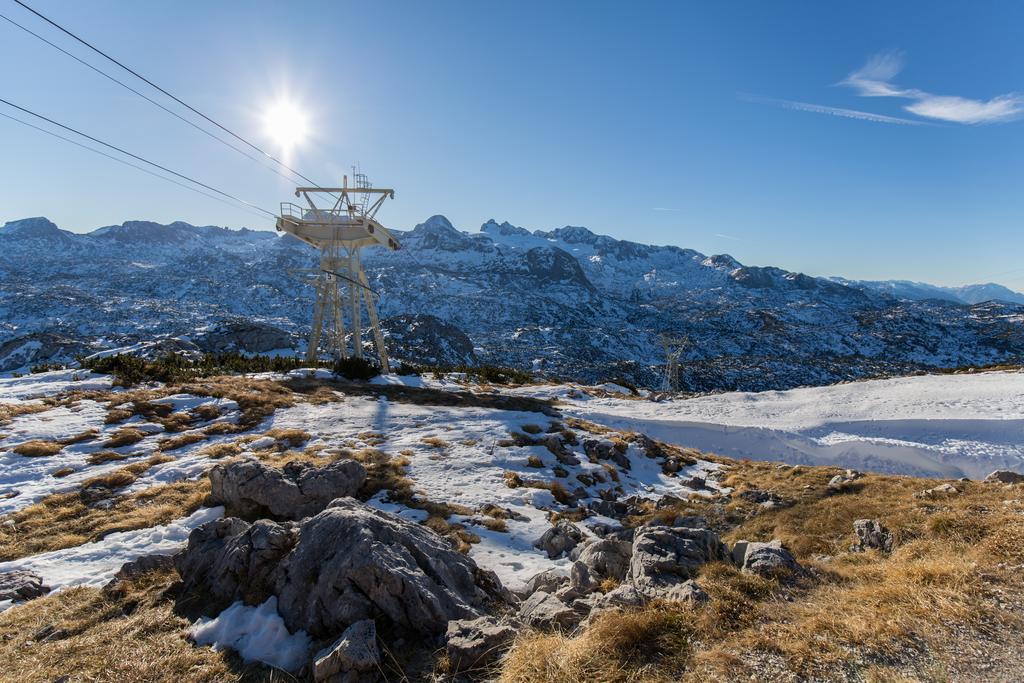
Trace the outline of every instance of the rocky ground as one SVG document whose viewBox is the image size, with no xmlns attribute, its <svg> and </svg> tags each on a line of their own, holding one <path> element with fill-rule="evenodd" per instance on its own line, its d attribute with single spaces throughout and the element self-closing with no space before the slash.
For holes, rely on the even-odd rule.
<svg viewBox="0 0 1024 683">
<path fill-rule="evenodd" d="M 599 401 L 639 401 L 615 387 L 490 387 L 458 378 L 382 377 L 367 383 L 342 381 L 323 371 L 200 379 L 178 386 L 113 387 L 109 377 L 70 370 L 0 380 L 0 651 L 5 662 L 0 681 L 300 680 L 333 681 L 1020 680 L 1024 606 L 1024 475 L 1000 471 L 984 481 L 903 477 L 836 468 L 724 459 L 580 415 L 566 402 L 569 393 Z"/>
</svg>

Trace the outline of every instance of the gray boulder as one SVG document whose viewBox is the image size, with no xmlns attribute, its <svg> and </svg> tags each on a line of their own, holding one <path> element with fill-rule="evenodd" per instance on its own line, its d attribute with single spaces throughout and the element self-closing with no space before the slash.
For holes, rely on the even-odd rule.
<svg viewBox="0 0 1024 683">
<path fill-rule="evenodd" d="M 383 625 L 426 635 L 443 634 L 450 620 L 481 617 L 486 604 L 507 602 L 508 597 L 494 573 L 479 569 L 473 561 L 455 550 L 450 543 L 426 527 L 348 498 L 341 498 L 315 516 L 298 523 L 261 520 L 251 524 L 236 518 L 214 520 L 191 531 L 187 548 L 175 556 L 175 564 L 182 578 L 185 592 L 203 595 L 210 609 L 221 609 L 238 599 L 255 606 L 273 595 L 278 598 L 278 610 L 290 631 L 303 630 L 318 639 L 334 638 L 355 622 L 373 618 Z"/>
<path fill-rule="evenodd" d="M 694 580 L 688 580 L 684 582 L 668 589 L 656 597 L 664 600 L 680 602 L 687 602 L 695 604 L 702 604 L 710 601 L 710 597 Z"/>
<path fill-rule="evenodd" d="M 727 559 L 728 551 L 715 532 L 706 529 L 655 527 L 639 529 L 634 539 L 632 555 L 627 579 L 643 594 L 656 594 L 694 577 L 705 563 Z"/>
<path fill-rule="evenodd" d="M 341 637 L 314 657 L 313 670 L 314 681 L 318 683 L 372 683 L 379 680 L 381 658 L 377 642 L 376 626 L 373 620 L 368 619 L 354 623 L 345 630 Z"/>
<path fill-rule="evenodd" d="M 279 610 L 289 630 L 303 629 L 315 637 L 327 637 L 360 620 L 382 616 L 392 624 L 421 634 L 438 635 L 444 632 L 450 620 L 479 617 L 486 602 L 505 599 L 497 577 L 478 568 L 472 560 L 455 550 L 447 541 L 426 527 L 347 498 L 334 501 L 327 509 L 302 523 L 295 548 L 281 561 L 274 578 Z"/>
<path fill-rule="evenodd" d="M 185 591 L 205 596 L 207 611 L 222 610 L 238 599 L 252 605 L 260 604 L 273 594 L 278 564 L 293 548 L 299 536 L 295 524 L 281 525 L 269 520 L 260 520 L 251 525 L 239 518 L 222 518 L 199 526 L 190 533 L 186 548 L 174 557 L 174 563 L 183 581 Z"/>
<path fill-rule="evenodd" d="M 515 639 L 516 629 L 509 624 L 499 622 L 491 616 L 486 616 L 471 620 L 456 620 L 449 622 L 446 637 L 446 651 L 453 673 L 482 668 L 494 662 L 511 643 Z"/>
<path fill-rule="evenodd" d="M 150 572 L 174 569 L 173 556 L 163 554 L 152 554 L 140 557 L 135 560 L 127 562 L 121 566 L 117 573 L 102 589 L 106 592 L 111 592 L 126 582 Z"/>
<path fill-rule="evenodd" d="M 892 532 L 877 519 L 862 519 L 854 521 L 854 530 L 858 537 L 858 543 L 851 547 L 851 551 L 860 552 L 870 549 L 876 549 L 887 553 L 892 551 L 895 541 Z"/>
<path fill-rule="evenodd" d="M 529 579 L 522 590 L 518 591 L 519 595 L 524 597 L 528 597 L 538 590 L 542 590 L 550 593 L 554 593 L 560 588 L 569 582 L 569 578 L 564 571 L 556 568 L 552 568 L 539 573 Z"/>
<path fill-rule="evenodd" d="M 631 542 L 612 539 L 601 539 L 584 547 L 578 558 L 580 562 L 587 566 L 595 576 L 601 579 L 609 578 L 621 581 L 625 578 L 629 568 L 633 545 Z"/>
<path fill-rule="evenodd" d="M 600 587 L 600 583 L 592 573 L 587 565 L 580 561 L 575 561 L 570 570 L 570 578 L 569 587 L 575 592 L 577 596 L 584 596 L 597 591 Z"/>
<path fill-rule="evenodd" d="M 211 484 L 211 503 L 226 506 L 229 513 L 249 519 L 267 516 L 276 519 L 300 519 L 316 514 L 325 508 L 336 498 L 354 495 L 366 480 L 366 468 L 356 460 L 340 460 L 322 467 L 299 461 L 288 462 L 282 469 L 266 465 L 255 459 L 247 459 L 231 463 L 214 465 L 209 472 Z"/>
<path fill-rule="evenodd" d="M 28 571 L 18 570 L 12 572 L 0 573 L 0 601 L 12 600 L 17 601 L 23 601 L 33 599 L 46 594 L 50 589 L 44 585 L 42 577 Z"/>
<path fill-rule="evenodd" d="M 1024 474 L 1019 473 L 1007 470 L 996 470 L 987 476 L 984 481 L 990 483 L 998 483 L 1011 484 L 1024 483 Z"/>
<path fill-rule="evenodd" d="M 759 575 L 766 578 L 777 578 L 804 572 L 802 568 L 791 553 L 784 548 L 780 540 L 774 540 L 770 542 L 757 542 L 739 541 L 734 548 L 732 557 L 741 570 Z"/>
<path fill-rule="evenodd" d="M 583 538 L 583 534 L 575 524 L 561 519 L 555 525 L 548 529 L 534 545 L 538 548 L 544 550 L 550 559 L 554 559 L 572 550 Z"/>
<path fill-rule="evenodd" d="M 561 601 L 555 595 L 542 591 L 536 591 L 520 606 L 519 617 L 526 625 L 542 629 L 551 629 L 555 628 L 566 630 L 573 628 L 580 622 L 581 615 Z"/>
</svg>

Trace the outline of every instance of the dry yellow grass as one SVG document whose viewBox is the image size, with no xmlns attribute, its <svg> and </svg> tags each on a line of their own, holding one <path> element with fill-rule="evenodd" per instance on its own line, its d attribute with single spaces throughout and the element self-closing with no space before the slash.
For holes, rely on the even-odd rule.
<svg viewBox="0 0 1024 683">
<path fill-rule="evenodd" d="M 132 428 L 121 428 L 114 432 L 110 437 L 103 445 L 106 448 L 115 448 L 133 444 L 138 442 L 144 439 L 146 435 L 142 431 Z"/>
<path fill-rule="evenodd" d="M 0 425 L 6 424 L 16 417 L 24 415 L 42 412 L 49 410 L 52 406 L 49 402 L 43 402 L 37 403 L 24 402 L 16 403 L 0 403 Z"/>
<path fill-rule="evenodd" d="M 169 451 L 179 449 L 192 444 L 205 440 L 208 436 L 201 432 L 191 432 L 161 440 L 158 444 L 159 448 L 164 451 Z"/>
<path fill-rule="evenodd" d="M 209 490 L 208 479 L 156 486 L 132 495 L 113 499 L 115 504 L 108 509 L 89 508 L 77 493 L 55 494 L 12 514 L 5 515 L 0 519 L 13 521 L 15 525 L 0 525 L 0 562 L 48 551 L 72 547 L 97 540 L 110 533 L 162 525 L 190 514 L 200 507 Z"/>
<path fill-rule="evenodd" d="M 280 428 L 267 431 L 265 435 L 294 448 L 300 446 L 311 439 L 310 433 L 304 430 L 293 428 Z"/>
<path fill-rule="evenodd" d="M 11 449 L 14 453 L 28 457 L 46 457 L 55 455 L 63 449 L 63 444 L 57 442 L 42 440 L 33 440 L 16 445 Z"/>
<path fill-rule="evenodd" d="M 421 443 L 433 447 L 437 448 L 442 449 L 448 448 L 450 444 L 446 441 L 438 437 L 431 436 L 421 438 Z"/>
<path fill-rule="evenodd" d="M 735 496 L 716 514 L 720 501 L 687 501 L 671 514 L 706 514 L 718 527 L 727 527 L 726 540 L 781 538 L 813 573 L 789 585 L 748 575 L 724 564 L 706 565 L 696 581 L 712 596 L 708 605 L 656 604 L 645 609 L 600 617 L 592 627 L 574 638 L 558 634 L 525 634 L 505 663 L 499 679 L 505 683 L 548 681 L 724 681 L 758 679 L 964 680 L 963 667 L 987 666 L 984 642 L 997 654 L 1006 649 L 996 643 L 1010 633 L 1019 647 L 1024 613 L 1006 606 L 1024 604 L 1024 578 L 1011 568 L 1024 562 L 1024 486 L 1010 487 L 973 482 L 957 483 L 964 493 L 936 502 L 913 496 L 938 481 L 867 474 L 846 493 L 831 495 L 826 486 L 837 469 L 779 467 L 773 464 L 744 462 L 731 465 L 726 482 L 741 491 L 755 487 L 776 492 L 792 505 L 766 511 Z M 892 554 L 847 552 L 854 539 L 853 520 L 877 517 L 898 535 L 898 545 Z M 1018 666 L 999 680 L 1010 680 L 1023 671 Z M 823 552 L 834 558 L 826 564 L 813 559 Z M 960 677 L 949 673 L 955 665 Z"/>
<path fill-rule="evenodd" d="M 223 442 L 206 447 L 199 452 L 199 455 L 213 459 L 235 456 L 242 452 L 243 448 L 241 444 L 237 442 Z"/>
<path fill-rule="evenodd" d="M 98 465 L 107 462 L 125 460 L 128 456 L 109 450 L 103 450 L 90 453 L 86 462 L 90 465 Z"/>
<path fill-rule="evenodd" d="M 98 435 L 98 430 L 94 429 L 87 429 L 75 435 L 61 440 L 60 443 L 66 446 L 79 443 L 93 439 Z"/>
<path fill-rule="evenodd" d="M 173 603 L 160 597 L 177 576 L 171 572 L 154 572 L 135 579 L 115 595 L 91 588 L 74 588 L 17 606 L 0 614 L 0 680 L 5 683 L 67 680 L 130 683 L 149 683 L 159 681 L 191 681 L 210 683 L 242 680 L 256 681 L 289 680 L 283 676 L 271 677 L 266 669 L 243 667 L 235 656 L 193 646 L 183 637 L 190 622 L 175 613 Z"/>
</svg>

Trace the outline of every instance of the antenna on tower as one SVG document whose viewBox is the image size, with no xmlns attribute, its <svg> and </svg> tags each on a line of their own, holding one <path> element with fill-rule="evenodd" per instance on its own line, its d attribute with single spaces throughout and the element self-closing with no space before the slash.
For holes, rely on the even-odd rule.
<svg viewBox="0 0 1024 683">
<path fill-rule="evenodd" d="M 373 297 L 376 293 L 370 288 L 359 254 L 364 247 L 381 246 L 397 251 L 401 244 L 374 218 L 386 199 L 394 197 L 394 189 L 373 188 L 366 175 L 354 170 L 352 187 L 344 175 L 341 188 L 297 187 L 295 197 L 304 197 L 307 207 L 283 201 L 275 227 L 320 250 L 319 268 L 300 271 L 312 276 L 308 281 L 316 290 L 312 325 L 306 359 L 312 363 L 318 359 L 321 342 L 325 342 L 328 352 L 341 360 L 349 355 L 344 318 L 347 308 L 353 341 L 351 355 L 357 358 L 363 358 L 362 337 L 364 305 L 383 372 L 391 372 Z M 338 195 L 330 208 L 321 208 L 314 200 L 321 195 Z"/>
</svg>

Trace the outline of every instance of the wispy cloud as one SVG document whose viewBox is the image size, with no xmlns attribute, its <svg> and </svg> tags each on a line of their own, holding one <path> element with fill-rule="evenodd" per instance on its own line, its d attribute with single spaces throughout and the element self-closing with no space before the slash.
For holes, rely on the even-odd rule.
<svg viewBox="0 0 1024 683">
<path fill-rule="evenodd" d="M 1024 115 L 1024 96 L 1013 93 L 999 95 L 988 100 L 979 100 L 947 95 L 936 95 L 916 88 L 902 88 L 892 81 L 903 70 L 904 60 L 902 53 L 893 51 L 876 54 L 864 66 L 848 75 L 840 84 L 854 89 L 859 95 L 867 97 L 892 97 L 913 100 L 903 109 L 921 117 L 964 124 L 983 124 L 1013 121 Z"/>
<path fill-rule="evenodd" d="M 856 110 L 815 104 L 774 98 L 767 98 L 748 95 L 741 95 L 742 99 L 753 102 L 778 106 L 793 110 L 820 113 L 841 117 L 884 123 L 903 125 L 923 125 L 921 121 L 877 114 Z"/>
<path fill-rule="evenodd" d="M 715 233 L 713 236 L 732 241 L 743 241 L 742 238 L 725 234 L 719 233 Z"/>
</svg>

